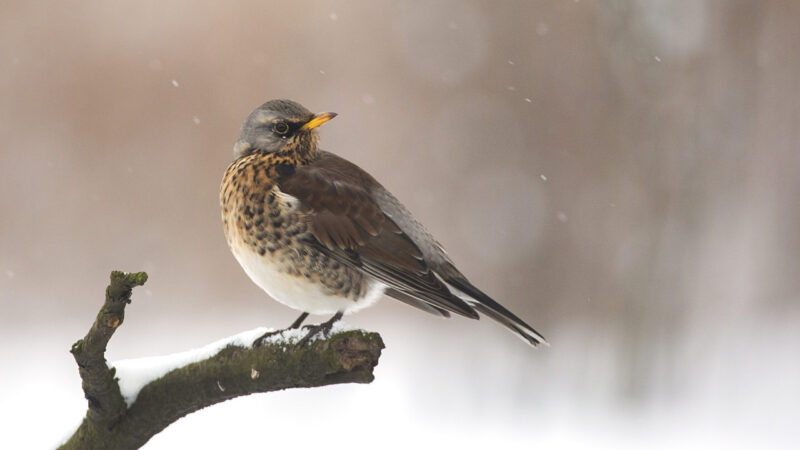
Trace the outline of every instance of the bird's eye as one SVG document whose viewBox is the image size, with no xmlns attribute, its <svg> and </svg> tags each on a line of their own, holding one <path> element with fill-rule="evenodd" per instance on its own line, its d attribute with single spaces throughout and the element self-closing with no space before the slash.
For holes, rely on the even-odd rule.
<svg viewBox="0 0 800 450">
<path fill-rule="evenodd" d="M 273 131 L 277 134 L 281 135 L 285 135 L 289 132 L 289 127 L 286 122 L 280 121 L 278 121 L 273 124 Z"/>
</svg>

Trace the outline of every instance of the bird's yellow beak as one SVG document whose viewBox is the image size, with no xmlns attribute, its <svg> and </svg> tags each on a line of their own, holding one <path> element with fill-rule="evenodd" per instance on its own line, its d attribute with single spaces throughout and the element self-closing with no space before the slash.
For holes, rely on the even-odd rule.
<svg viewBox="0 0 800 450">
<path fill-rule="evenodd" d="M 337 116 L 337 113 L 329 112 L 317 113 L 309 122 L 304 124 L 301 128 L 303 130 L 308 130 L 316 128 L 332 119 Z"/>
</svg>

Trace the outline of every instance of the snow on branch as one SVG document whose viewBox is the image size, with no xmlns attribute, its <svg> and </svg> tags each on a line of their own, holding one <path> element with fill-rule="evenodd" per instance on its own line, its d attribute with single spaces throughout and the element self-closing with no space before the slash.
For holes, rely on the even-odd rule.
<svg viewBox="0 0 800 450">
<path fill-rule="evenodd" d="M 61 448 L 66 449 L 116 448 L 121 449 L 139 448 L 153 436 L 183 416 L 208 406 L 243 395 L 300 387 L 314 387 L 343 383 L 370 383 L 384 343 L 377 333 L 335 328 L 328 338 L 314 340 L 298 348 L 296 331 L 277 336 L 255 349 L 249 344 L 266 329 L 252 330 L 221 340 L 198 349 L 171 355 L 120 361 L 109 367 L 105 359 L 106 346 L 114 332 L 123 323 L 125 306 L 129 304 L 133 287 L 143 285 L 147 278 L 146 273 L 126 273 L 114 271 L 107 289 L 105 302 L 86 336 L 74 344 L 71 350 L 78 365 L 84 392 L 88 401 L 88 411 L 82 423 Z"/>
</svg>

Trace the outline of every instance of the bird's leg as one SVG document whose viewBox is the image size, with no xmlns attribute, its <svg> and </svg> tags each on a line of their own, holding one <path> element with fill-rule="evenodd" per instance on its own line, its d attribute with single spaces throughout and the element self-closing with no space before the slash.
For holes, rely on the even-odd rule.
<svg viewBox="0 0 800 450">
<path fill-rule="evenodd" d="M 323 336 L 327 336 L 331 329 L 333 325 L 343 317 L 343 312 L 339 311 L 332 317 L 328 321 L 321 323 L 317 325 L 308 325 L 302 328 L 310 330 L 296 345 L 300 347 L 310 341 L 313 337 L 322 332 Z"/>
<path fill-rule="evenodd" d="M 307 318 L 309 314 L 308 312 L 304 312 L 286 329 L 295 329 L 299 328 L 306 318 Z"/>
<path fill-rule="evenodd" d="M 303 312 L 290 326 L 284 329 L 271 331 L 267 332 L 255 340 L 252 344 L 253 347 L 258 347 L 262 345 L 266 339 L 272 336 L 282 333 L 287 330 L 296 329 L 300 327 L 304 320 L 308 317 L 309 313 Z"/>
</svg>

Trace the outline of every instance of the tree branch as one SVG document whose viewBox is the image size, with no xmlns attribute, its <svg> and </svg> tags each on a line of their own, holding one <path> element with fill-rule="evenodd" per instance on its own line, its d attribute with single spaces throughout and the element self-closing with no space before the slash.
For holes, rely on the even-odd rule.
<svg viewBox="0 0 800 450">
<path fill-rule="evenodd" d="M 131 449 L 140 447 L 156 434 L 183 416 L 208 406 L 240 396 L 298 387 L 313 387 L 343 383 L 369 383 L 374 379 L 373 372 L 384 346 L 379 334 L 353 330 L 336 333 L 325 339 L 319 339 L 300 347 L 281 341 L 273 342 L 259 347 L 228 345 L 211 357 L 175 369 L 142 387 L 133 403 L 129 407 L 122 397 L 114 369 L 107 366 L 104 354 L 107 343 L 124 318 L 124 308 L 129 303 L 132 287 L 143 285 L 147 278 L 145 272 L 129 274 L 115 271 L 111 275 L 111 282 L 106 291 L 106 300 L 87 336 L 73 345 L 71 350 L 78 365 L 83 387 L 89 405 L 85 419 L 61 449 L 111 448 Z"/>
<path fill-rule="evenodd" d="M 110 278 L 110 283 L 106 290 L 105 301 L 87 335 L 72 346 L 71 351 L 78 365 L 84 391 L 89 404 L 86 420 L 100 427 L 110 428 L 124 415 L 126 406 L 114 377 L 114 372 L 107 367 L 104 356 L 108 342 L 118 327 L 123 323 L 125 306 L 131 302 L 132 287 L 143 285 L 147 279 L 147 274 L 143 272 L 127 274 L 119 271 L 112 271 Z"/>
</svg>

